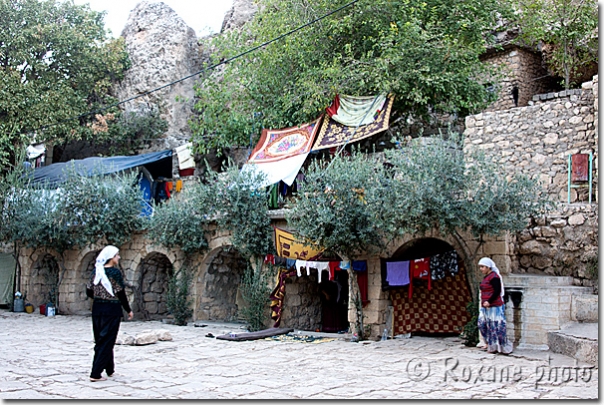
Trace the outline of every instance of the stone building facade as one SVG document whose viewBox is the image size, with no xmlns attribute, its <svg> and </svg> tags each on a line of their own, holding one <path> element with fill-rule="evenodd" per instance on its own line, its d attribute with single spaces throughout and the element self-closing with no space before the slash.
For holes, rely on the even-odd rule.
<svg viewBox="0 0 604 405">
<path fill-rule="evenodd" d="M 497 100 L 487 107 L 486 111 L 500 111 L 518 107 L 527 106 L 534 94 L 545 93 L 560 86 L 548 75 L 543 65 L 541 55 L 533 50 L 513 45 L 505 45 L 503 50 L 492 49 L 483 55 L 481 60 L 496 67 L 498 76 L 491 88 L 497 95 Z"/>
</svg>

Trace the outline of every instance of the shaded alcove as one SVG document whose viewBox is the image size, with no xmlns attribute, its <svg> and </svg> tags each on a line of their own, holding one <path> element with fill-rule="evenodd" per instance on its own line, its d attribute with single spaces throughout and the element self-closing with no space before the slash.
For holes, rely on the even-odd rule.
<svg viewBox="0 0 604 405">
<path fill-rule="evenodd" d="M 131 307 L 137 318 L 145 320 L 160 320 L 168 316 L 168 311 L 166 303 L 166 297 L 169 281 L 172 276 L 174 271 L 173 266 L 169 259 L 163 253 L 153 252 L 144 258 L 139 264 L 135 273 L 136 279 L 133 285 L 134 297 Z"/>
<path fill-rule="evenodd" d="M 281 326 L 303 330 L 327 332 L 333 333 L 347 330 L 349 326 L 348 317 L 348 273 L 344 271 L 335 271 L 334 280 L 330 280 L 328 271 L 323 270 L 320 284 L 318 280 L 318 273 L 316 269 L 310 268 L 310 276 L 303 268 L 301 277 L 293 276 L 285 279 L 285 295 L 283 300 L 282 319 Z"/>
<path fill-rule="evenodd" d="M 202 320 L 231 321 L 239 321 L 238 311 L 241 300 L 239 288 L 247 262 L 234 248 L 228 246 L 219 248 L 210 253 L 204 262 L 204 271 L 200 273 L 196 286 L 198 299 L 196 305 L 196 318 Z"/>
<path fill-rule="evenodd" d="M 50 254 L 46 254 L 36 261 L 32 267 L 25 289 L 26 301 L 30 303 L 35 307 L 52 302 L 56 305 L 58 296 L 58 284 L 60 269 L 56 258 Z"/>
</svg>

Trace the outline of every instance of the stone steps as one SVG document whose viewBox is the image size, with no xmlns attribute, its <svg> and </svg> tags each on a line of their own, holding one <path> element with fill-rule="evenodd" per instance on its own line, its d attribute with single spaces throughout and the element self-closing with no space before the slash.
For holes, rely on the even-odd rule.
<svg viewBox="0 0 604 405">
<path fill-rule="evenodd" d="M 550 331 L 547 335 L 549 348 L 552 352 L 570 356 L 580 361 L 596 365 L 598 364 L 598 323 L 592 322 L 587 323 L 573 322 L 567 325 L 559 331 Z"/>
</svg>

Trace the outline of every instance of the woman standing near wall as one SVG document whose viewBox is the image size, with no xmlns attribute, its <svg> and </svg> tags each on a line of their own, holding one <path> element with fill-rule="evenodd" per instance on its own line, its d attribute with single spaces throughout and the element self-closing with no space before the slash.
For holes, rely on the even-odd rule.
<svg viewBox="0 0 604 405">
<path fill-rule="evenodd" d="M 480 332 L 486 341 L 488 353 L 497 353 L 508 354 L 512 352 L 513 348 L 512 344 L 507 340 L 507 328 L 503 303 L 504 287 L 499 270 L 493 261 L 486 257 L 479 260 L 479 268 L 484 277 L 480 285 L 480 311 L 478 321 L 478 327 Z"/>
<path fill-rule="evenodd" d="M 114 246 L 106 246 L 97 257 L 95 265 L 95 270 L 87 287 L 87 296 L 94 299 L 92 310 L 93 331 L 95 342 L 94 357 L 90 380 L 94 382 L 106 380 L 101 374 L 104 370 L 110 378 L 115 371 L 113 351 L 122 316 L 122 307 L 128 314 L 128 321 L 134 317 L 125 294 L 123 277 L 118 266 L 120 257 L 118 248 Z"/>
</svg>

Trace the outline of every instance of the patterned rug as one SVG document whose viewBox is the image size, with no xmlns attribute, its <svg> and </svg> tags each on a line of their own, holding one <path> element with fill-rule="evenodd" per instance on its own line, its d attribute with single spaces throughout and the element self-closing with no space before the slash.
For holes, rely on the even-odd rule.
<svg viewBox="0 0 604 405">
<path fill-rule="evenodd" d="M 327 116 L 325 117 L 313 149 L 311 150 L 316 151 L 324 149 L 331 148 L 358 141 L 369 137 L 385 130 L 389 128 L 389 121 L 394 98 L 390 96 L 386 102 L 383 110 L 378 116 L 376 120 L 370 124 L 358 127 L 359 128 L 346 126 L 337 122 L 333 119 Z"/>
<path fill-rule="evenodd" d="M 294 127 L 282 129 L 263 129 L 261 136 L 259 141 L 251 153 L 248 163 L 267 163 L 274 162 L 302 154 L 309 153 L 317 133 L 322 116 L 313 122 Z"/>
<path fill-rule="evenodd" d="M 470 316 L 466 309 L 467 303 L 471 301 L 471 295 L 464 269 L 460 263 L 459 271 L 456 276 L 447 275 L 444 279 L 432 281 L 432 289 L 429 291 L 425 282 L 413 286 L 413 296 L 409 300 L 407 287 L 390 290 L 390 295 L 394 308 L 394 323 L 393 334 L 397 335 L 415 332 L 455 334 L 461 333 L 464 325 L 470 320 Z"/>
</svg>

